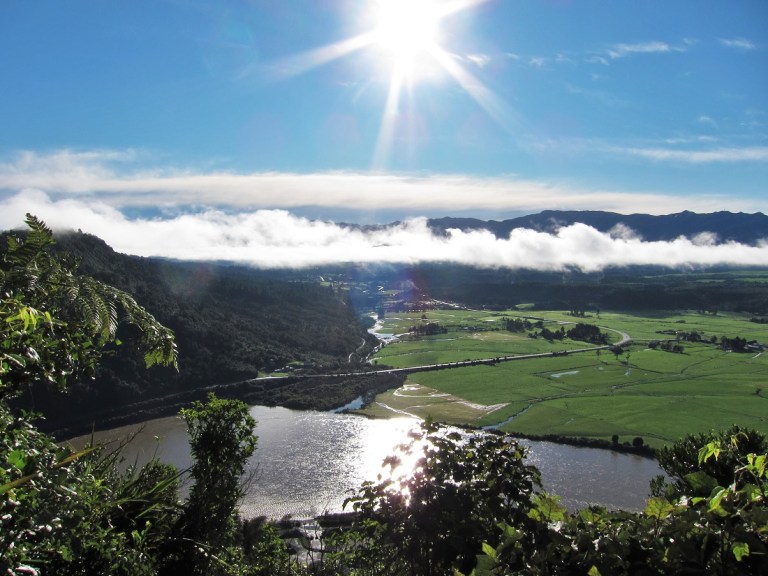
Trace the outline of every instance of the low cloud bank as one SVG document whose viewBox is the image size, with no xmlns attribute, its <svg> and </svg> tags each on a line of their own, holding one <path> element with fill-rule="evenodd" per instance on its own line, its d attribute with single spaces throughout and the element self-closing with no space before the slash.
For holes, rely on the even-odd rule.
<svg viewBox="0 0 768 576">
<path fill-rule="evenodd" d="M 367 230 L 346 227 L 330 222 L 307 220 L 284 210 L 258 210 L 233 214 L 210 210 L 163 219 L 129 218 L 111 206 L 96 202 L 86 203 L 78 199 L 54 201 L 41 192 L 24 192 L 6 200 L 0 216 L 0 229 L 20 228 L 26 211 L 35 214 L 56 230 L 78 229 L 98 236 L 119 252 L 144 256 L 159 256 L 188 260 L 226 260 L 265 268 L 288 267 L 296 268 L 333 263 L 401 263 L 444 262 L 492 268 L 499 267 L 524 268 L 553 271 L 568 268 L 594 271 L 613 266 L 640 265 L 682 266 L 743 265 L 768 266 L 768 239 L 755 246 L 732 243 L 718 243 L 711 235 L 703 234 L 693 239 L 681 237 L 669 242 L 645 242 L 624 226 L 606 234 L 584 224 L 569 225 L 552 234 L 526 229 L 515 229 L 508 238 L 498 239 L 491 232 L 450 230 L 445 236 L 433 234 L 424 218 L 412 219 L 399 224 Z"/>
<path fill-rule="evenodd" d="M 588 188 L 564 181 L 522 178 L 514 175 L 485 177 L 457 174 L 404 174 L 347 171 L 306 173 L 274 172 L 245 173 L 211 170 L 186 170 L 165 166 L 150 168 L 148 154 L 131 150 L 99 150 L 80 152 L 62 150 L 49 153 L 21 152 L 0 159 L 0 198 L 26 190 L 42 191 L 54 199 L 72 198 L 85 202 L 100 202 L 117 208 L 157 209 L 175 212 L 190 206 L 211 206 L 226 210 L 281 209 L 295 211 L 310 207 L 327 210 L 351 210 L 364 215 L 374 213 L 397 213 L 397 219 L 408 215 L 486 213 L 534 212 L 546 209 L 604 210 L 625 213 L 652 212 L 658 214 L 678 212 L 690 207 L 690 197 L 665 193 Z M 705 212 L 723 210 L 756 211 L 756 202 L 726 195 L 709 195 L 703 192 L 696 197 L 698 210 Z M 657 159 L 668 153 L 661 150 L 630 149 L 630 154 Z M 767 148 L 750 152 L 763 159 L 768 158 Z M 720 150 L 717 154 L 728 156 L 734 153 Z M 596 144 L 592 141 L 586 148 L 594 151 Z"/>
</svg>

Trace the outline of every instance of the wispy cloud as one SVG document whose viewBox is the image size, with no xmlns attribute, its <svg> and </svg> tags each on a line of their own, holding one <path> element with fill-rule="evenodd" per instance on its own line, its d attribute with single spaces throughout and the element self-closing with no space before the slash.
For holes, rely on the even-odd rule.
<svg viewBox="0 0 768 576">
<path fill-rule="evenodd" d="M 714 128 L 718 128 L 718 124 L 714 119 L 709 116 L 705 115 L 701 115 L 696 118 L 696 122 L 703 125 L 707 125 Z"/>
<path fill-rule="evenodd" d="M 544 56 L 536 55 L 528 57 L 527 62 L 529 66 L 540 68 L 547 68 L 551 65 L 558 65 L 569 64 L 573 62 L 572 57 L 565 53 L 560 52 L 555 54 L 554 56 Z"/>
<path fill-rule="evenodd" d="M 594 55 L 589 57 L 585 60 L 587 63 L 598 64 L 602 65 L 607 66 L 609 65 L 609 61 L 605 57 L 596 55 Z"/>
<path fill-rule="evenodd" d="M 414 175 L 370 172 L 335 172 L 301 173 L 273 172 L 241 173 L 226 171 L 192 171 L 169 167 L 149 169 L 132 160 L 143 156 L 136 152 L 103 151 L 87 152 L 60 151 L 48 154 L 29 152 L 20 153 L 0 165 L 0 198 L 26 190 L 38 190 L 56 199 L 73 198 L 97 200 L 111 207 L 122 208 L 185 209 L 189 207 L 215 207 L 228 210 L 255 209 L 259 208 L 295 210 L 308 207 L 358 211 L 362 213 L 391 212 L 395 206 L 401 215 L 441 215 L 471 212 L 530 212 L 545 209 L 596 209 L 623 212 L 643 212 L 668 213 L 691 208 L 686 198 L 657 193 L 626 192 L 619 190 L 586 188 L 560 181 L 522 179 L 513 176 L 479 177 L 457 174 Z M 748 209 L 733 199 L 728 199 L 727 207 L 721 200 L 699 205 L 699 210 Z M 660 160 L 664 153 L 633 148 L 632 153 Z M 768 149 L 758 149 L 763 156 Z"/>
<path fill-rule="evenodd" d="M 671 47 L 667 43 L 655 41 L 656 42 L 650 42 L 631 44 L 618 44 L 609 49 L 608 52 L 609 56 L 614 59 L 621 58 L 631 54 L 664 53 L 671 51 Z"/>
<path fill-rule="evenodd" d="M 617 59 L 636 54 L 643 54 L 666 53 L 674 51 L 684 51 L 684 48 L 674 47 L 665 42 L 659 41 L 650 41 L 641 43 L 627 44 L 623 43 L 617 44 L 608 49 L 608 55 L 613 59 Z"/>
<path fill-rule="evenodd" d="M 759 47 L 755 43 L 748 39 L 739 37 L 740 38 L 726 39 L 722 38 L 718 39 L 721 45 L 728 48 L 733 48 L 741 50 L 755 50 Z"/>
<path fill-rule="evenodd" d="M 529 65 L 536 67 L 541 68 L 547 65 L 551 60 L 550 58 L 541 56 L 531 56 L 528 61 Z"/>
<path fill-rule="evenodd" d="M 32 211 L 56 229 L 79 228 L 102 238 L 119 252 L 148 256 L 161 256 L 189 260 L 224 260 L 262 267 L 295 267 L 339 263 L 395 263 L 446 262 L 493 268 L 502 267 L 556 270 L 575 267 L 585 271 L 596 271 L 606 267 L 631 265 L 700 266 L 723 264 L 768 266 L 768 241 L 756 247 L 733 243 L 717 244 L 707 235 L 692 239 L 682 237 L 670 242 L 645 242 L 625 227 L 610 233 L 603 233 L 583 224 L 567 226 L 552 234 L 526 229 L 515 229 L 508 238 L 497 238 L 488 232 L 452 230 L 445 236 L 433 234 L 422 217 L 398 224 L 365 230 L 301 218 L 283 210 L 254 210 L 232 215 L 213 209 L 166 219 L 129 219 L 116 209 L 103 203 L 71 199 L 56 201 L 39 192 L 24 192 L 8 199 L 0 216 L 0 228 L 5 228 L 24 211 Z"/>
<path fill-rule="evenodd" d="M 721 148 L 709 150 L 687 150 L 656 148 L 630 148 L 616 149 L 617 151 L 658 161 L 672 161 L 696 164 L 715 163 L 768 162 L 768 147 L 749 147 L 747 148 Z"/>
<path fill-rule="evenodd" d="M 486 54 L 481 54 L 468 54 L 465 58 L 472 63 L 478 67 L 483 68 L 488 65 L 491 61 L 491 57 Z"/>
</svg>

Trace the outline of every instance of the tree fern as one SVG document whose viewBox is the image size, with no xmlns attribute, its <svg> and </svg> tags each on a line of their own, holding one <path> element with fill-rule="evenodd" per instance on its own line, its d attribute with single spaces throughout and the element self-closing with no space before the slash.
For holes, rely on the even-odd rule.
<svg viewBox="0 0 768 576">
<path fill-rule="evenodd" d="M 28 353 L 31 364 L 14 378 L 4 375 L 3 380 L 7 386 L 9 382 L 20 382 L 33 377 L 35 373 L 30 365 L 38 363 L 47 380 L 55 380 L 62 386 L 69 374 L 83 370 L 88 371 L 97 361 L 101 349 L 105 344 L 116 341 L 120 324 L 131 324 L 139 330 L 138 344 L 147 366 L 160 365 L 177 366 L 177 352 L 172 331 L 161 324 L 126 292 L 87 276 L 78 274 L 77 263 L 54 257 L 48 250 L 55 242 L 50 229 L 40 219 L 28 214 L 26 221 L 28 228 L 25 234 L 9 235 L 6 240 L 6 249 L 0 260 L 0 298 L 47 313 L 57 321 L 37 330 L 46 330 L 46 349 L 31 348 L 31 352 L 7 350 L 1 352 L 11 354 Z M 1 338 L 2 343 L 23 342 L 25 337 L 30 340 L 24 345 L 35 343 L 39 347 L 43 340 L 22 330 L 16 339 Z M 43 367 L 47 358 L 61 369 L 55 375 L 48 374 Z M 12 325 L 5 323 L 1 330 L 10 330 Z"/>
</svg>

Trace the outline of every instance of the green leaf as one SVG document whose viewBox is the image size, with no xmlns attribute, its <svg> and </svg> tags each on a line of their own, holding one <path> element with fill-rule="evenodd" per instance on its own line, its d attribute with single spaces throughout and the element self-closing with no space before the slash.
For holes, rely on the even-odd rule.
<svg viewBox="0 0 768 576">
<path fill-rule="evenodd" d="M 722 512 L 721 506 L 721 502 L 728 492 L 725 488 L 721 487 L 717 487 L 714 494 L 711 498 L 709 502 L 708 509 L 709 512 L 713 512 L 717 511 Z"/>
<path fill-rule="evenodd" d="M 603 511 L 600 509 L 584 508 L 578 512 L 578 516 L 587 524 L 597 524 L 603 522 Z"/>
<path fill-rule="evenodd" d="M 748 502 L 759 502 L 763 500 L 762 492 L 759 486 L 752 484 L 746 484 L 740 491 L 746 498 Z"/>
<path fill-rule="evenodd" d="M 523 538 L 523 533 L 512 526 L 504 523 L 502 523 L 498 526 L 503 530 L 504 537 L 510 541 L 515 542 Z"/>
<path fill-rule="evenodd" d="M 737 561 L 739 562 L 745 557 L 750 555 L 749 544 L 742 542 L 735 542 L 732 548 L 732 551 Z"/>
<path fill-rule="evenodd" d="M 22 470 L 26 464 L 26 459 L 24 451 L 16 449 L 10 452 L 7 457 L 7 460 L 9 464 L 18 470 Z"/>
<path fill-rule="evenodd" d="M 59 549 L 59 553 L 64 561 L 68 562 L 72 561 L 73 557 L 72 549 L 68 546 L 61 546 Z"/>
<path fill-rule="evenodd" d="M 684 478 L 692 488 L 695 493 L 700 494 L 710 494 L 717 485 L 716 479 L 701 470 L 685 475 Z"/>
<path fill-rule="evenodd" d="M 593 565 L 588 572 L 588 576 L 602 576 L 601 573 L 597 567 Z"/>
<path fill-rule="evenodd" d="M 0 496 L 28 482 L 37 476 L 33 474 L 17 479 L 11 482 L 0 485 Z"/>
<path fill-rule="evenodd" d="M 661 520 L 667 517 L 676 510 L 676 506 L 663 498 L 655 497 L 649 499 L 648 503 L 644 511 L 645 515 L 656 519 Z"/>
<path fill-rule="evenodd" d="M 555 522 L 564 520 L 567 512 L 566 508 L 559 504 L 559 497 L 550 495 L 545 493 L 535 494 L 533 499 L 534 507 L 529 513 L 530 517 L 536 520 L 551 522 Z"/>
<path fill-rule="evenodd" d="M 82 450 L 66 455 L 65 457 L 54 464 L 53 468 L 55 469 L 60 468 L 67 465 L 72 462 L 96 450 L 96 447 L 89 447 Z"/>
<path fill-rule="evenodd" d="M 766 459 L 768 455 L 764 454 L 759 456 L 751 453 L 746 456 L 751 470 L 759 479 L 765 476 L 766 466 Z"/>
<path fill-rule="evenodd" d="M 713 456 L 717 461 L 722 450 L 721 446 L 719 441 L 714 441 L 708 443 L 699 450 L 698 456 L 698 460 L 700 465 L 707 461 Z"/>
<path fill-rule="evenodd" d="M 2 355 L 3 357 L 13 362 L 22 368 L 26 367 L 26 360 L 23 356 L 13 353 L 7 353 Z"/>
<path fill-rule="evenodd" d="M 486 542 L 483 542 L 482 547 L 482 552 L 486 555 L 494 560 L 497 560 L 497 554 L 495 548 Z"/>
</svg>

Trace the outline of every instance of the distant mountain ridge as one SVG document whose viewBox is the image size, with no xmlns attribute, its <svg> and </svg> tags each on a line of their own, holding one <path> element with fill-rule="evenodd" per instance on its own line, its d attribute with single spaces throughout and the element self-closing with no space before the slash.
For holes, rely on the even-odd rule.
<svg viewBox="0 0 768 576">
<path fill-rule="evenodd" d="M 628 215 L 602 211 L 569 211 L 547 210 L 539 213 L 501 221 L 448 217 L 428 220 L 428 224 L 433 231 L 443 234 L 449 229 L 474 230 L 488 230 L 499 238 L 507 238 L 513 229 L 525 228 L 554 234 L 559 228 L 577 223 L 582 223 L 606 233 L 621 225 L 628 227 L 646 241 L 670 241 L 682 236 L 691 238 L 704 233 L 715 233 L 718 242 L 736 242 L 755 246 L 762 239 L 768 240 L 768 215 L 761 213 L 734 213 L 725 211 L 703 214 L 687 211 L 666 215 L 632 214 Z"/>
</svg>

